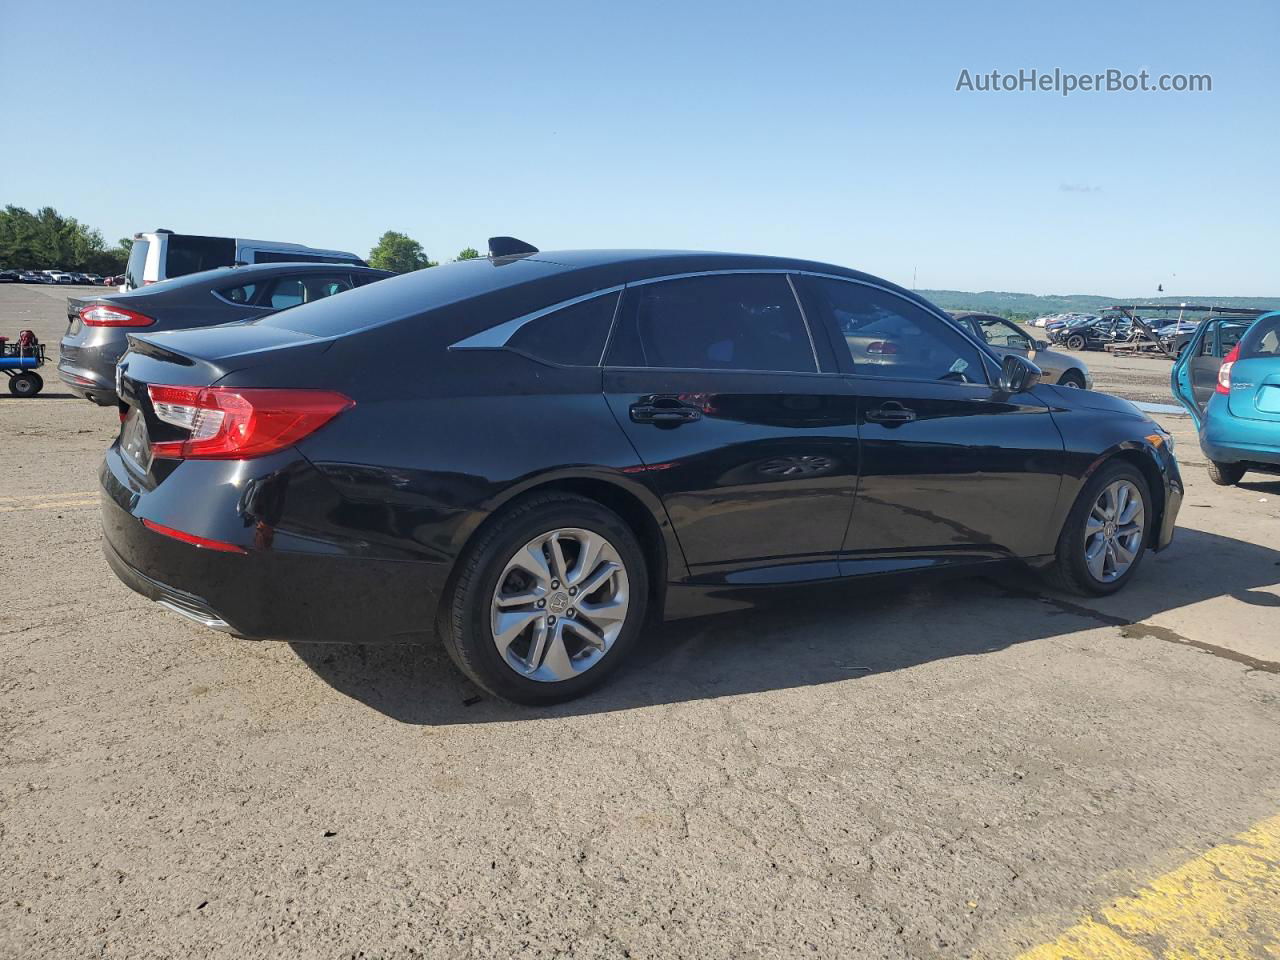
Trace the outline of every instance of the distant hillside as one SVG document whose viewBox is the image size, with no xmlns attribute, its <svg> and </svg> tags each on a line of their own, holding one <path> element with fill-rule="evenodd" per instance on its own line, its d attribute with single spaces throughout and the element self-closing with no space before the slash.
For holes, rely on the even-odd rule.
<svg viewBox="0 0 1280 960">
<path fill-rule="evenodd" d="M 1222 306 L 1226 305 L 1262 309 L 1280 309 L 1280 298 L 1179 296 L 1175 297 L 1137 298 L 1114 297 L 1091 295 L 1057 295 L 1041 296 L 1022 293 L 992 291 L 972 292 L 949 290 L 919 290 L 920 294 L 946 310 L 970 310 L 988 312 L 1013 317 L 1032 317 L 1044 314 L 1072 312 L 1097 312 L 1102 308 L 1119 303 L 1136 302 L 1177 306 L 1182 303 Z"/>
</svg>

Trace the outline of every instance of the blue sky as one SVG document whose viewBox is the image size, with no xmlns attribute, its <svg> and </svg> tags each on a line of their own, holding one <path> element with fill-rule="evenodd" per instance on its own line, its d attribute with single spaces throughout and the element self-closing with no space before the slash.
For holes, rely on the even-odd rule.
<svg viewBox="0 0 1280 960">
<path fill-rule="evenodd" d="M 0 142 L 0 203 L 49 205 L 101 228 L 108 239 L 152 228 L 294 241 L 366 252 L 386 228 L 408 232 L 439 260 L 501 232 L 543 247 L 679 247 L 787 254 L 846 264 L 919 287 L 1152 296 L 1161 282 L 1169 294 L 1280 295 L 1275 269 L 1280 216 L 1276 117 L 1280 114 L 1280 5 L 1273 2 L 970 3 L 506 3 L 127 3 L 108 15 L 99 4 L 60 1 L 55 7 L 9 2 L 0 18 L 0 87 L 9 108 Z M 957 93 L 959 73 L 1058 68 L 1082 74 L 1106 70 L 1212 74 L 1212 93 Z"/>
</svg>

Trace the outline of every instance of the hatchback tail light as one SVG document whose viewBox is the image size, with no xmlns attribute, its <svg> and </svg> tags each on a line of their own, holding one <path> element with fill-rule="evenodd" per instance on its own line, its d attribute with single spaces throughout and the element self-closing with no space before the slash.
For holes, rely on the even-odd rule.
<svg viewBox="0 0 1280 960">
<path fill-rule="evenodd" d="M 138 312 L 114 305 L 95 304 L 82 307 L 79 313 L 80 319 L 84 325 L 92 327 L 141 327 L 150 326 L 155 322 L 153 318 Z"/>
<path fill-rule="evenodd" d="M 320 390 L 213 387 L 191 387 L 148 385 L 148 391 L 156 418 L 188 432 L 187 439 L 152 442 L 153 457 L 176 459 L 249 459 L 281 450 L 299 441 L 354 405 L 354 401 L 340 393 Z"/>
<path fill-rule="evenodd" d="M 1218 373 L 1218 380 L 1214 390 L 1218 393 L 1225 395 L 1230 394 L 1231 382 L 1231 370 L 1234 364 L 1239 359 L 1240 348 L 1238 343 L 1224 358 Z"/>
</svg>

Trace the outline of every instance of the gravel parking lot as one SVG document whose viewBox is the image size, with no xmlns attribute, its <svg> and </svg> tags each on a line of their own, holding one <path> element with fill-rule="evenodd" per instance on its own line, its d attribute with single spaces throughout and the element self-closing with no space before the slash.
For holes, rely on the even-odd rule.
<svg viewBox="0 0 1280 960">
<path fill-rule="evenodd" d="M 598 694 L 552 710 L 526 710 L 479 697 L 438 649 L 252 644 L 200 629 L 145 601 L 116 581 L 100 555 L 95 470 L 118 425 L 115 413 L 72 398 L 56 378 L 54 357 L 71 287 L 0 286 L 0 334 L 31 326 L 51 348 L 44 395 L 26 401 L 0 397 L 0 955 L 6 957 L 916 957 L 1015 957 L 1280 811 L 1280 483 L 1253 476 L 1234 489 L 1209 484 L 1188 417 L 1158 417 L 1175 434 L 1188 490 L 1173 548 L 1152 557 L 1122 595 L 1090 602 L 1053 595 L 1032 579 L 814 591 L 755 612 L 651 629 L 641 654 Z M 1099 388 L 1168 404 L 1168 361 L 1089 356 Z M 1276 913 L 1257 913 L 1239 956 L 1265 956 Z M 1169 940 L 1141 930 L 1130 938 L 1159 957 Z M 1259 902 L 1280 903 L 1274 873 L 1256 884 Z"/>
</svg>

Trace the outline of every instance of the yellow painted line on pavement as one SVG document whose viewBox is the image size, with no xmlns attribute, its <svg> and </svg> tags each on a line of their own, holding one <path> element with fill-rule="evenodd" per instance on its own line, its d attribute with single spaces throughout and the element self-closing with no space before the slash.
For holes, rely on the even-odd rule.
<svg viewBox="0 0 1280 960">
<path fill-rule="evenodd" d="M 48 492 L 18 496 L 0 496 L 0 504 L 19 504 L 34 501 L 50 502 L 56 499 L 71 498 L 79 499 L 96 496 L 96 491 L 76 491 L 78 492 L 55 493 Z"/>
<path fill-rule="evenodd" d="M 96 497 L 91 499 L 69 500 L 64 500 L 53 502 L 29 503 L 18 506 L 0 506 L 0 513 L 19 512 L 25 512 L 33 510 L 46 510 L 94 506 L 99 503 Z"/>
<path fill-rule="evenodd" d="M 1259 823 L 1229 843 L 1210 850 L 1149 883 L 1133 895 L 1119 899 L 1065 931 L 1058 939 L 1020 954 L 1018 960 L 1256 960 L 1260 958 L 1280 958 L 1280 815 Z"/>
</svg>

